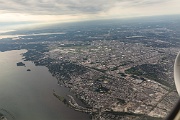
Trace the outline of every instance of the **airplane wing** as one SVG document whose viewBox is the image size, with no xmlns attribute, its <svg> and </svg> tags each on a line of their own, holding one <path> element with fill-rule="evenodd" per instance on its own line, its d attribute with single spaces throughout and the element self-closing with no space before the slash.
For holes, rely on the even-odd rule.
<svg viewBox="0 0 180 120">
<path fill-rule="evenodd" d="M 178 92 L 179 96 L 180 94 L 180 51 L 176 58 L 174 66 L 174 77 L 176 88 Z"/>
<path fill-rule="evenodd" d="M 179 52 L 176 58 L 174 66 L 174 78 L 177 91 L 180 96 L 180 52 Z M 179 100 L 174 108 L 166 119 L 167 120 L 180 120 L 180 98 Z"/>
</svg>

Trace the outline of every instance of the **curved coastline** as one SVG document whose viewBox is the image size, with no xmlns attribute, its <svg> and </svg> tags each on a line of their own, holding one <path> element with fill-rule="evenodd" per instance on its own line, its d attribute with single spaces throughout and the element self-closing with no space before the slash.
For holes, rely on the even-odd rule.
<svg viewBox="0 0 180 120">
<path fill-rule="evenodd" d="M 0 88 L 1 100 L 0 109 L 1 117 L 0 115 L 0 120 L 25 120 L 26 118 L 35 119 L 41 118 L 45 120 L 48 120 L 54 117 L 61 120 L 68 119 L 68 120 L 79 119 L 81 118 L 85 120 L 89 119 L 89 115 L 80 112 L 74 111 L 75 110 L 69 108 L 63 104 L 59 104 L 58 100 L 52 96 L 52 89 L 56 90 L 58 95 L 63 96 L 70 94 L 69 90 L 63 87 L 59 87 L 59 85 L 57 85 L 57 79 L 53 77 L 45 66 L 35 66 L 33 62 L 27 61 L 23 61 L 22 58 L 22 54 L 26 52 L 27 51 L 21 50 L 11 50 L 13 51 L 9 51 L 1 53 L 1 60 L 0 62 L 1 66 L 0 83 L 1 81 Z M 22 62 L 26 64 L 27 67 L 19 67 L 16 65 L 18 62 Z M 27 68 L 31 70 L 31 72 L 27 72 Z M 29 105 L 27 107 L 27 101 L 29 101 Z M 69 116 L 69 111 L 71 114 L 71 116 Z M 12 57 L 13 59 L 8 59 Z"/>
</svg>

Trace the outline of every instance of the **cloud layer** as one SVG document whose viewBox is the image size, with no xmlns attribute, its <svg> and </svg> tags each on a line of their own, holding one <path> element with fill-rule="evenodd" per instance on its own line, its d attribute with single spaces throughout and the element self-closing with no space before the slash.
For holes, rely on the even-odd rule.
<svg viewBox="0 0 180 120">
<path fill-rule="evenodd" d="M 52 14 L 59 15 L 70 14 L 89 13 L 96 13 L 110 8 L 113 2 L 109 2 L 106 0 L 67 0 L 27 0 L 7 0 L 3 1 L 1 0 L 0 3 L 0 10 L 5 10 L 5 11 L 21 13 L 37 14 L 41 14 L 52 15 Z"/>
<path fill-rule="evenodd" d="M 138 6 L 136 7 L 143 6 L 147 6 L 164 3 L 168 1 L 166 0 L 0 0 L 0 10 L 6 11 L 7 12 L 24 13 L 33 14 L 58 15 L 62 15 L 69 14 L 73 15 L 78 14 L 95 14 L 101 12 L 105 12 L 114 7 L 114 6 L 123 8 L 124 7 L 131 7 Z"/>
<path fill-rule="evenodd" d="M 110 18 L 120 18 L 124 17 L 145 16 L 153 15 L 174 14 L 180 14 L 179 7 L 180 9 L 180 1 L 178 0 L 0 0 L 0 22 L 3 21 L 58 21 L 58 20 L 62 21 L 83 20 L 87 19 Z"/>
</svg>

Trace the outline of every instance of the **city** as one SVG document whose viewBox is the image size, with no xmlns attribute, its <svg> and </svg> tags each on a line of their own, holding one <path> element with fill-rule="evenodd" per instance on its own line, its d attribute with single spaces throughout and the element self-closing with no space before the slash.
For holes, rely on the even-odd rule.
<svg viewBox="0 0 180 120">
<path fill-rule="evenodd" d="M 137 119 L 157 120 L 165 118 L 171 110 L 178 99 L 178 95 L 174 84 L 173 75 L 173 67 L 175 58 L 180 48 L 179 49 L 180 44 L 177 32 L 180 30 L 180 28 L 172 26 L 179 21 L 166 21 L 163 25 L 159 21 L 151 23 L 132 21 L 132 24 L 126 23 L 111 22 L 111 24 L 105 24 L 110 21 L 104 21 L 99 25 L 89 25 L 80 24 L 79 27 L 59 28 L 57 32 L 63 33 L 64 34 L 33 35 L 21 36 L 13 38 L 3 38 L 0 42 L 0 51 L 27 49 L 27 52 L 22 55 L 25 61 L 31 61 L 38 66 L 46 66 L 51 74 L 57 78 L 57 84 L 67 87 L 74 94 L 85 104 L 89 107 L 87 108 L 82 107 L 77 104 L 72 96 L 69 96 L 69 100 L 64 99 L 65 96 L 60 96 L 54 91 L 54 96 L 64 103 L 69 105 L 72 109 L 83 112 L 88 111 L 87 113 L 91 114 L 92 119 L 113 119 L 120 119 L 124 120 Z M 35 31 L 39 33 L 43 31 Z"/>
</svg>

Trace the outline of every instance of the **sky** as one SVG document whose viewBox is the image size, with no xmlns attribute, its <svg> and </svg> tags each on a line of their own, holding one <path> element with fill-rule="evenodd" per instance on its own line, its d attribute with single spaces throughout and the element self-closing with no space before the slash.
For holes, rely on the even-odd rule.
<svg viewBox="0 0 180 120">
<path fill-rule="evenodd" d="M 4 30 L 13 26 L 17 26 L 17 25 L 21 26 L 25 25 L 27 26 L 29 25 L 43 23 L 64 22 L 79 21 L 88 20 L 116 18 L 122 18 L 133 17 L 146 16 L 163 15 L 180 14 L 180 0 L 0 0 L 0 23 L 1 29 L 0 27 L 0 32 L 4 29 Z"/>
</svg>

